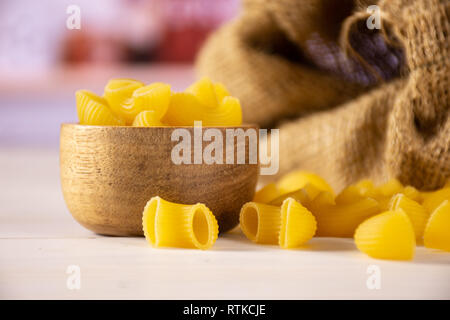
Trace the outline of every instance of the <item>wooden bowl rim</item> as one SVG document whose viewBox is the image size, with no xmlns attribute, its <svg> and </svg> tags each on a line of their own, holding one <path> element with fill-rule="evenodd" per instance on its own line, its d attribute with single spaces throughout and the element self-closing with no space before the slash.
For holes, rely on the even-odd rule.
<svg viewBox="0 0 450 320">
<path fill-rule="evenodd" d="M 61 123 L 61 127 L 90 128 L 104 129 L 106 128 L 111 129 L 115 128 L 125 130 L 140 130 L 157 129 L 155 128 L 162 129 L 168 129 L 187 128 L 185 129 L 196 128 L 193 126 L 161 126 L 145 127 L 123 126 L 101 125 L 84 125 L 76 123 Z M 201 128 L 209 129 L 210 128 L 224 129 L 231 128 L 259 128 L 258 124 L 243 124 L 239 126 L 202 126 Z"/>
</svg>

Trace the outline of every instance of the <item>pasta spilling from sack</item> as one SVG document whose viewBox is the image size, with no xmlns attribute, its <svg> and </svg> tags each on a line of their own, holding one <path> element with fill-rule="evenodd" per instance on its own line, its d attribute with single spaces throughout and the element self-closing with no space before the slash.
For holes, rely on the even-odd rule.
<svg viewBox="0 0 450 320">
<path fill-rule="evenodd" d="M 396 178 L 376 186 L 371 180 L 366 179 L 348 186 L 335 196 L 332 189 L 324 179 L 312 172 L 294 171 L 280 178 L 278 181 L 270 183 L 260 189 L 254 196 L 254 202 L 248 203 L 241 209 L 241 227 L 246 237 L 257 243 L 281 244 L 284 238 L 284 247 L 291 247 L 290 243 L 283 232 L 289 233 L 283 223 L 283 211 L 290 202 L 292 208 L 300 206 L 314 217 L 315 225 L 315 237 L 354 237 L 359 250 L 375 258 L 408 260 L 413 258 L 416 242 L 423 238 L 425 247 L 450 251 L 450 179 L 442 189 L 434 191 L 420 191 L 411 186 L 404 186 Z M 300 223 L 292 223 L 290 228 L 301 230 Z M 306 232 L 303 228 L 301 232 L 297 231 L 301 243 L 300 235 Z M 293 242 L 292 246 L 298 246 L 298 243 Z"/>
<path fill-rule="evenodd" d="M 287 198 L 280 207 L 260 203 L 252 202 L 247 203 L 242 207 L 240 215 L 240 222 L 241 228 L 247 238 L 256 243 L 265 244 L 276 244 L 285 249 L 300 247 L 314 236 L 316 229 L 316 222 L 314 216 L 303 206 L 293 198 Z"/>
<path fill-rule="evenodd" d="M 193 126 L 195 121 L 202 121 L 203 126 L 240 126 L 242 122 L 242 112 L 240 102 L 237 98 L 231 96 L 223 84 L 219 83 L 214 83 L 207 78 L 202 78 L 190 86 L 185 92 L 175 93 L 171 91 L 170 85 L 158 82 L 147 85 L 139 81 L 131 79 L 111 79 L 104 88 L 104 96 L 100 97 L 85 90 L 79 90 L 76 94 L 77 110 L 80 124 L 91 125 L 107 125 L 116 126 L 130 125 L 143 127 L 164 126 Z M 147 113 L 141 114 L 146 111 L 150 111 L 154 114 Z"/>
<path fill-rule="evenodd" d="M 144 234 L 148 242 L 156 247 L 172 247 L 205 249 L 209 249 L 215 242 L 218 236 L 218 223 L 212 212 L 203 204 L 186 205 L 174 203 L 164 200 L 159 197 L 153 197 L 148 202 L 144 209 L 142 222 Z"/>
<path fill-rule="evenodd" d="M 401 260 L 410 260 L 413 258 L 416 244 L 414 230 L 410 220 L 402 209 L 394 211 L 388 211 L 377 215 L 368 219 L 358 226 L 354 236 L 356 246 L 362 252 L 374 258 L 382 259 Z"/>
<path fill-rule="evenodd" d="M 438 206 L 430 216 L 425 229 L 424 236 L 424 243 L 425 247 L 443 250 L 450 251 L 450 201 L 446 200 Z"/>
</svg>

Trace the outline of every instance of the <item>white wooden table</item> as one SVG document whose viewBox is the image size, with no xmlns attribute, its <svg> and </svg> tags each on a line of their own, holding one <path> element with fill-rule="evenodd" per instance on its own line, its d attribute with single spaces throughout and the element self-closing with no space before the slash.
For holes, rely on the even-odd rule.
<svg viewBox="0 0 450 320">
<path fill-rule="evenodd" d="M 303 250 L 281 250 L 274 246 L 263 246 L 255 245 L 246 240 L 238 229 L 219 238 L 212 250 L 208 251 L 151 248 L 143 238 L 104 237 L 94 234 L 78 225 L 71 217 L 63 201 L 59 182 L 58 151 L 54 149 L 22 149 L 1 147 L 0 152 L 0 298 L 79 299 L 103 298 L 144 299 L 311 299 L 319 298 L 334 299 L 394 299 L 398 298 L 415 299 L 450 299 L 450 253 L 434 252 L 418 246 L 414 262 L 395 262 L 370 259 L 357 251 L 351 239 L 314 238 Z M 72 265 L 80 267 L 80 289 L 69 289 L 66 282 L 72 274 L 66 274 L 67 268 Z M 367 281 L 371 274 L 366 272 L 372 264 L 380 271 L 380 288 L 368 288 Z"/>
</svg>

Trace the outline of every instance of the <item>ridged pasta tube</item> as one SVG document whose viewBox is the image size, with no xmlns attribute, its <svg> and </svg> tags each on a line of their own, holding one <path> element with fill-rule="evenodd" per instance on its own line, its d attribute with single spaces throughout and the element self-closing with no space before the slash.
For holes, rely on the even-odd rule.
<svg viewBox="0 0 450 320">
<path fill-rule="evenodd" d="M 240 219 L 241 228 L 248 239 L 256 243 L 265 244 L 276 244 L 285 249 L 298 247 L 302 245 L 313 237 L 316 230 L 316 222 L 314 217 L 308 209 L 292 198 L 288 198 L 283 203 L 281 207 L 252 202 L 247 203 L 241 208 Z"/>
<path fill-rule="evenodd" d="M 105 99 L 99 96 L 94 93 L 87 90 L 78 90 L 76 93 L 76 97 L 77 113 L 79 120 L 80 124 L 85 125 L 115 125 L 120 126 L 125 125 L 125 121 L 120 118 L 115 116 L 109 108 L 108 103 Z"/>
<path fill-rule="evenodd" d="M 425 229 L 424 236 L 424 243 L 425 247 L 443 250 L 450 251 L 450 201 L 446 200 L 438 206 L 430 216 Z"/>
<path fill-rule="evenodd" d="M 388 211 L 377 215 L 366 220 L 358 226 L 354 236 L 356 246 L 362 252 L 374 258 L 382 259 L 401 260 L 410 260 L 413 258 L 416 244 L 414 230 L 411 221 L 403 210 L 397 210 L 395 211 Z"/>
<path fill-rule="evenodd" d="M 209 78 L 204 77 L 194 83 L 185 90 L 188 93 L 192 93 L 200 102 L 200 103 L 208 108 L 217 108 L 220 102 L 217 97 L 215 85 Z M 217 90 L 221 90 L 219 88 Z M 224 93 L 222 90 L 222 94 Z"/>
<path fill-rule="evenodd" d="M 380 206 L 376 200 L 369 198 L 363 199 L 354 203 L 342 205 L 336 205 L 328 204 L 326 200 L 321 197 L 318 197 L 311 202 L 310 209 L 317 221 L 318 225 L 317 236 L 326 237 L 352 237 L 357 226 L 366 219 L 380 212 Z"/>
<path fill-rule="evenodd" d="M 147 241 L 156 247 L 173 247 L 205 249 L 209 249 L 215 242 L 218 236 L 218 224 L 216 219 L 210 210 L 203 204 L 186 205 L 174 203 L 164 200 L 159 197 L 154 197 L 146 204 L 143 214 L 143 230 Z"/>
<path fill-rule="evenodd" d="M 430 214 L 443 202 L 446 200 L 450 200 L 450 188 L 445 188 L 429 193 L 422 195 L 424 196 L 424 200 L 422 204 L 425 209 Z"/>
<path fill-rule="evenodd" d="M 420 204 L 415 201 L 410 199 L 403 194 L 397 194 L 392 198 L 389 206 L 391 211 L 396 211 L 394 210 L 402 209 L 407 215 L 410 219 L 412 223 L 417 239 L 422 238 L 425 226 L 429 215 L 426 211 Z"/>
</svg>

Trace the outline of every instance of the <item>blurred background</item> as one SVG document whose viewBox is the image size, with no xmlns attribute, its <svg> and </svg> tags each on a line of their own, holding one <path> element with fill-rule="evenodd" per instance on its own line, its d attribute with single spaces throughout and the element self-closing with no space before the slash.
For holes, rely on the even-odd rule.
<svg viewBox="0 0 450 320">
<path fill-rule="evenodd" d="M 78 89 L 88 89 L 100 94 L 108 79 L 114 77 L 135 78 L 145 82 L 160 81 L 170 83 L 175 90 L 181 90 L 194 80 L 193 64 L 196 54 L 210 32 L 232 18 L 239 12 L 240 0 L 43 0 L 39 1 L 25 0 L 0 0 L 0 147 L 18 147 L 57 148 L 59 143 L 59 127 L 62 122 L 77 122 L 74 92 Z M 76 29 L 77 13 L 79 12 L 80 29 Z"/>
</svg>

